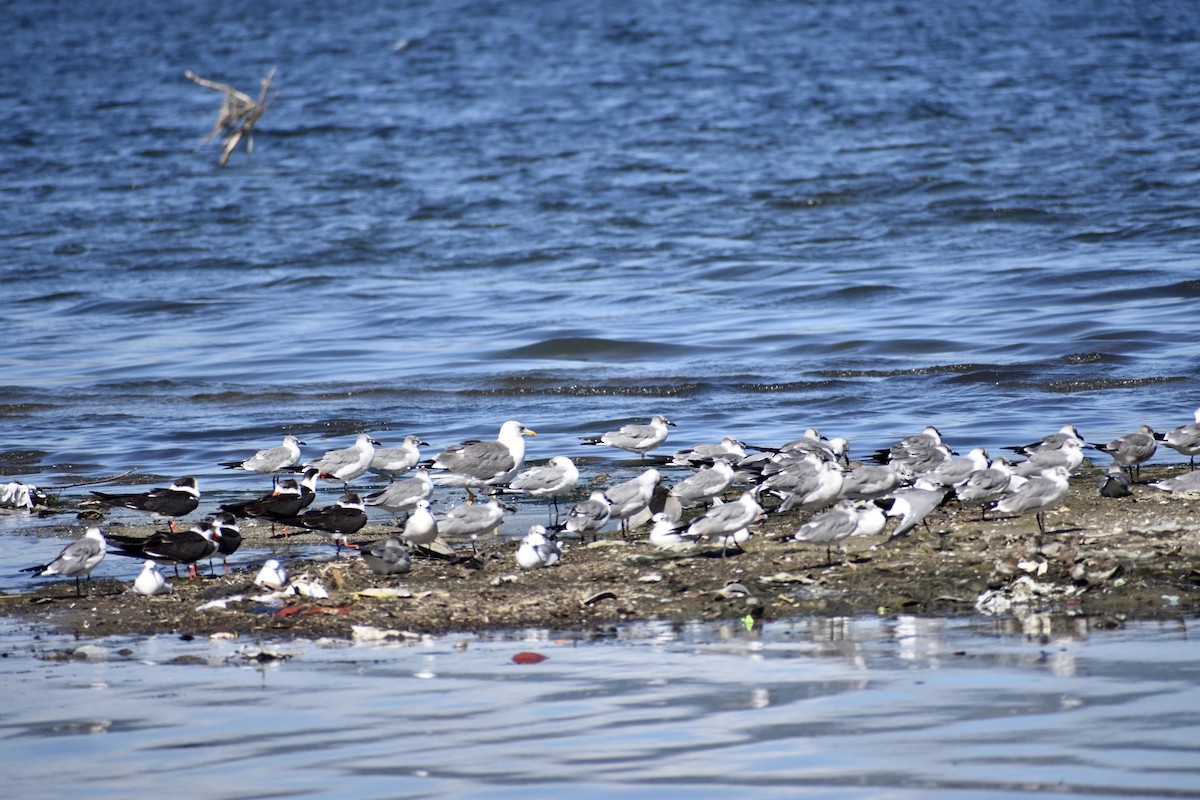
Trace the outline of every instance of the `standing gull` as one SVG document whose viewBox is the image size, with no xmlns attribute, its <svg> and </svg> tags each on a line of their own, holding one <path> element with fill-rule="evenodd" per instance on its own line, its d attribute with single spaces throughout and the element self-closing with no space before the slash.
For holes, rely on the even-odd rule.
<svg viewBox="0 0 1200 800">
<path fill-rule="evenodd" d="M 605 445 L 640 454 L 644 463 L 646 453 L 663 443 L 668 435 L 668 426 L 676 426 L 663 415 L 656 415 L 646 424 L 626 424 L 617 430 L 607 432 L 598 437 L 584 437 L 582 443 L 586 445 Z"/>
<path fill-rule="evenodd" d="M 1037 442 L 1021 446 L 1006 447 L 1006 449 L 1019 454 L 1029 456 L 1041 451 L 1058 449 L 1068 442 L 1073 441 L 1082 447 L 1084 440 L 1074 424 L 1064 424 L 1057 433 L 1047 435 Z"/>
<path fill-rule="evenodd" d="M 502 504 L 494 498 L 482 504 L 467 504 L 453 507 L 436 515 L 438 533 L 443 535 L 471 537 L 473 547 L 474 540 L 480 533 L 496 531 L 505 513 L 515 512 L 514 508 Z"/>
<path fill-rule="evenodd" d="M 370 466 L 374 457 L 375 447 L 381 444 L 366 433 L 357 436 L 354 444 L 349 447 L 327 451 L 318 459 L 305 465 L 319 470 L 321 478 L 341 482 L 345 492 L 348 482 L 364 474 Z"/>
<path fill-rule="evenodd" d="M 370 472 L 387 478 L 391 481 L 415 467 L 420 459 L 420 446 L 428 446 L 427 442 L 421 440 L 417 435 L 405 435 L 400 446 L 392 448 L 384 448 L 376 447 L 369 468 Z"/>
<path fill-rule="evenodd" d="M 273 476 L 282 471 L 299 464 L 301 456 L 299 446 L 306 443 L 301 441 L 295 435 L 284 435 L 281 445 L 276 447 L 261 449 L 245 460 L 219 463 L 227 469 L 241 469 L 261 474 L 269 474 Z"/>
<path fill-rule="evenodd" d="M 1060 505 L 1066 497 L 1069 488 L 1067 467 L 1057 466 L 1044 471 L 1038 476 L 1031 478 L 995 504 L 992 508 L 998 512 L 1019 514 L 1035 512 L 1041 536 L 1045 534 L 1045 512 Z"/>
<path fill-rule="evenodd" d="M 408 544 L 418 546 L 426 546 L 431 544 L 437 539 L 439 534 L 437 518 L 430 509 L 431 505 L 427 499 L 421 498 L 416 501 L 413 512 L 407 520 L 401 538 Z"/>
<path fill-rule="evenodd" d="M 396 515 L 402 512 L 410 512 L 418 506 L 419 501 L 428 499 L 432 495 L 433 485 L 427 468 L 421 467 L 414 472 L 413 476 L 404 480 L 390 483 L 381 491 L 365 496 L 364 501 L 366 506 L 377 507 Z"/>
<path fill-rule="evenodd" d="M 579 470 L 570 458 L 563 456 L 554 456 L 544 465 L 532 467 L 516 476 L 508 486 L 511 490 L 525 493 L 535 497 L 550 497 L 555 516 L 558 512 L 558 497 L 569 494 L 579 482 Z"/>
<path fill-rule="evenodd" d="M 599 532 L 609 520 L 611 515 L 611 504 L 609 499 L 602 490 L 594 490 L 587 499 L 576 504 L 568 511 L 564 530 L 580 534 L 581 538 L 590 532 L 594 542 Z"/>
<path fill-rule="evenodd" d="M 1189 465 L 1191 469 L 1195 468 L 1194 459 L 1196 455 L 1200 455 L 1200 408 L 1194 412 L 1194 422 L 1176 428 L 1165 434 L 1156 434 L 1156 437 L 1163 446 L 1170 448 L 1181 454 L 1189 457 Z"/>
<path fill-rule="evenodd" d="M 642 512 L 652 503 L 655 491 L 663 479 L 657 469 L 649 468 L 634 478 L 610 487 L 604 492 L 609 504 L 609 518 L 619 520 L 623 535 L 628 529 L 628 521 Z"/>
<path fill-rule="evenodd" d="M 763 510 L 754 497 L 752 491 L 746 491 L 736 501 L 711 507 L 705 512 L 691 521 L 686 530 L 685 537 L 695 540 L 701 536 L 721 541 L 723 555 L 731 544 L 741 550 L 741 544 L 749 535 L 748 527 L 759 519 L 763 514 Z"/>
<path fill-rule="evenodd" d="M 87 529 L 83 537 L 69 544 L 61 550 L 57 557 L 48 563 L 23 569 L 22 572 L 36 572 L 39 576 L 59 575 L 76 578 L 77 595 L 82 597 L 80 577 L 89 577 L 92 570 L 103 560 L 106 550 L 106 540 L 100 529 L 93 527 Z"/>
<path fill-rule="evenodd" d="M 436 456 L 431 463 L 432 468 L 445 471 L 437 477 L 441 483 L 466 489 L 469 498 L 473 499 L 472 489 L 482 489 L 509 483 L 523 465 L 525 454 L 524 436 L 536 437 L 536 432 L 519 422 L 511 420 L 502 424 L 497 440 L 468 440 L 448 448 Z"/>
<path fill-rule="evenodd" d="M 711 467 L 703 468 L 672 487 L 669 492 L 678 499 L 683 509 L 703 505 L 708 505 L 711 500 L 719 496 L 732 484 L 734 477 L 734 470 L 728 459 L 717 457 Z"/>
<path fill-rule="evenodd" d="M 672 456 L 670 463 L 677 466 L 698 467 L 708 463 L 715 458 L 728 457 L 732 463 L 746 457 L 746 444 L 733 437 L 725 436 L 718 444 L 697 444 L 690 448 L 678 451 Z"/>
<path fill-rule="evenodd" d="M 1105 444 L 1089 444 L 1092 448 L 1108 454 L 1118 463 L 1128 471 L 1132 480 L 1135 467 L 1140 477 L 1140 465 L 1152 457 L 1157 447 L 1156 435 L 1153 429 L 1146 425 L 1141 425 L 1136 432 L 1123 435 Z"/>
</svg>

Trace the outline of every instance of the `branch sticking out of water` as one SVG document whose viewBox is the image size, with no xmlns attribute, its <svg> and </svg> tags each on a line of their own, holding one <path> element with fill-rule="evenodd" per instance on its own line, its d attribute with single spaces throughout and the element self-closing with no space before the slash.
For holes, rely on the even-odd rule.
<svg viewBox="0 0 1200 800">
<path fill-rule="evenodd" d="M 260 80 L 261 88 L 257 101 L 228 85 L 201 78 L 189 70 L 185 72 L 185 77 L 200 86 L 225 93 L 225 97 L 214 130 L 203 140 L 207 142 L 220 135 L 224 148 L 219 164 L 223 167 L 240 142 L 245 139 L 247 157 L 253 152 L 253 127 L 278 95 L 267 97 L 276 71 L 274 67 Z"/>
</svg>

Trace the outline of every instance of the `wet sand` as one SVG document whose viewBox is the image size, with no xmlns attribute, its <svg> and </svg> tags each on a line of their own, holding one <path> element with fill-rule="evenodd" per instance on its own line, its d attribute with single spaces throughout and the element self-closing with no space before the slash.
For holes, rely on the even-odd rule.
<svg viewBox="0 0 1200 800">
<path fill-rule="evenodd" d="M 172 579 L 170 566 L 163 569 L 175 590 L 153 598 L 133 594 L 130 580 L 95 579 L 85 583 L 85 597 L 75 597 L 75 581 L 45 578 L 28 594 L 0 595 L 0 613 L 82 636 L 170 633 L 186 636 L 225 636 L 262 640 L 301 637 L 366 638 L 526 628 L 604 632 L 621 623 L 639 620 L 739 620 L 748 625 L 791 617 L 908 614 L 954 616 L 990 613 L 1085 615 L 1101 625 L 1120 625 L 1123 621 L 1193 615 L 1200 609 L 1200 497 L 1171 496 L 1144 484 L 1186 470 L 1187 466 L 1144 468 L 1132 498 L 1102 498 L 1096 490 L 1100 470 L 1087 465 L 1073 480 L 1066 503 L 1047 515 L 1047 534 L 1039 545 L 1035 517 L 980 516 L 978 510 L 945 505 L 909 535 L 889 541 L 893 521 L 882 536 L 850 539 L 827 560 L 825 547 L 789 540 L 808 514 L 770 515 L 741 554 L 701 546 L 690 552 L 664 553 L 646 544 L 644 528 L 628 543 L 613 532 L 596 544 L 567 540 L 559 566 L 523 572 L 515 564 L 516 540 L 481 541 L 474 556 L 468 543 L 457 543 L 454 560 L 414 558 L 412 572 L 384 579 L 371 573 L 352 550 L 326 559 L 287 561 L 292 577 L 305 576 L 322 584 L 329 597 L 261 598 L 266 593 L 251 584 L 259 565 L 234 555 L 230 573 L 193 579 Z M 268 526 L 244 525 L 245 548 L 272 546 Z M 354 537 L 357 542 L 394 534 L 392 525 L 373 523 Z M 77 536 L 79 523 L 38 529 L 38 535 Z M 125 527 L 122 532 L 151 533 L 153 526 Z M 140 565 L 130 560 L 131 579 Z"/>
</svg>

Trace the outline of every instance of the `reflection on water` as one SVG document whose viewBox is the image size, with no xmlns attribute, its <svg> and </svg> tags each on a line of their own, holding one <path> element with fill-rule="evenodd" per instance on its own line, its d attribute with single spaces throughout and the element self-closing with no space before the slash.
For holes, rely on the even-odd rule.
<svg viewBox="0 0 1200 800">
<path fill-rule="evenodd" d="M 759 633 L 730 626 L 645 624 L 591 637 L 528 631 L 508 637 L 463 636 L 355 646 L 339 642 L 256 644 L 227 640 L 181 641 L 174 637 L 126 638 L 83 643 L 5 624 L 6 651 L 0 665 L 7 703 L 0 760 L 17 796 L 60 795 L 85 784 L 90 796 L 119 797 L 172 785 L 206 797 L 287 796 L 515 796 L 607 795 L 774 796 L 803 791 L 820 796 L 863 797 L 1091 795 L 1199 797 L 1200 649 L 1189 637 L 1186 620 L 1095 631 L 1082 619 L 1035 620 L 1032 634 L 1017 620 L 952 620 L 902 617 L 771 622 Z M 549 656 L 537 665 L 513 663 L 521 650 Z M 283 658 L 261 660 L 261 650 Z"/>
</svg>

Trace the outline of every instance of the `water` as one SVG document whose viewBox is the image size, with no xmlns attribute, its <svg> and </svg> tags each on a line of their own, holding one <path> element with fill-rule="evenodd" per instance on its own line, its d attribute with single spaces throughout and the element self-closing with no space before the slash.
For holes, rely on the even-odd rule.
<svg viewBox="0 0 1200 800">
<path fill-rule="evenodd" d="M 850 439 L 858 455 L 935 422 L 958 450 L 1023 443 L 1072 421 L 1094 442 L 1149 424 L 1163 430 L 1190 420 L 1197 403 L 1197 349 L 1200 24 L 1191 3 L 726 2 L 697 9 L 667 2 L 122 3 L 88 9 L 20 0 L 4 6 L 0 104 L 0 475 L 54 487 L 137 468 L 134 483 L 197 475 L 208 504 L 262 489 L 261 480 L 216 467 L 297 432 L 313 456 L 369 430 L 388 445 L 415 431 L 437 449 L 516 417 L 539 432 L 529 457 L 592 456 L 584 477 L 632 472 L 628 458 L 579 448 L 577 437 L 660 412 L 679 423 L 671 441 L 683 446 L 728 434 L 767 444 L 790 440 L 810 425 Z M 598 644 L 569 652 L 623 667 L 598 671 L 555 651 L 563 693 L 512 669 L 501 673 L 530 705 L 492 706 L 492 670 L 434 644 L 439 670 L 454 676 L 453 709 L 430 714 L 438 744 L 397 746 L 395 721 L 372 708 L 381 693 L 395 711 L 409 700 L 385 683 L 412 670 L 413 649 L 362 668 L 358 657 L 320 649 L 263 676 L 237 670 L 149 669 L 136 662 L 41 666 L 4 680 L 105 708 L 49 714 L 54 719 L 114 718 L 117 737 L 76 737 L 15 720 L 5 759 L 18 748 L 122 742 L 99 786 L 119 795 L 146 776 L 204 781 L 277 763 L 283 795 L 314 773 L 328 795 L 350 774 L 369 792 L 422 763 L 434 778 L 403 778 L 403 790 L 451 793 L 532 780 L 552 791 L 579 774 L 597 793 L 613 785 L 714 793 L 736 771 L 739 790 L 767 793 L 814 785 L 817 794 L 1022 791 L 1062 780 L 1082 794 L 1108 785 L 1188 796 L 1180 759 L 1191 736 L 1187 639 L 1135 630 L 1178 674 L 1147 673 L 1141 694 L 1121 682 L 1142 675 L 1113 654 L 1128 638 L 1070 644 L 1121 679 L 1055 675 L 1049 666 L 1002 655 L 1021 643 L 991 642 L 982 668 L 906 670 L 884 635 L 866 689 L 845 689 L 846 664 L 805 656 L 799 685 L 791 656 L 698 653 L 678 644 Z M 250 92 L 273 65 L 279 95 L 259 125 L 254 156 L 216 169 L 217 147 L 199 143 L 215 119 L 219 96 L 184 80 L 185 69 Z M 27 587 L 14 569 L 55 554 L 61 542 L 13 538 L 34 523 L 21 515 L 0 516 L 0 589 Z M 321 690 L 284 720 L 240 713 L 245 698 L 279 697 L 276 686 Z M 352 672 L 354 717 L 339 723 L 324 711 Z M 1014 717 L 972 722 L 998 695 Z M 647 721 L 642 705 L 669 709 L 666 732 Z M 428 705 L 444 680 L 406 686 Z M 332 725 L 337 747 L 288 753 L 288 742 L 322 746 Z M 528 724 L 537 740 L 480 731 Z M 1086 737 L 1119 721 L 1097 755 Z M 902 721 L 858 704 L 864 697 L 904 713 Z M 771 703 L 750 713 L 754 686 L 764 686 Z M 509 644 L 481 645 L 503 664 Z M 664 669 L 669 684 L 638 683 Z"/>
<path fill-rule="evenodd" d="M 204 797 L 558 797 L 661 796 L 722 797 L 952 798 L 1078 796 L 1196 797 L 1200 651 L 1184 623 L 1149 623 L 1111 631 L 1090 630 L 1083 619 L 1055 634 L 1025 632 L 1004 622 L 901 618 L 770 623 L 760 637 L 709 626 L 643 626 L 617 638 L 583 641 L 530 630 L 510 638 L 449 638 L 390 645 L 298 644 L 276 648 L 293 658 L 246 667 L 242 642 L 158 638 L 109 640 L 87 646 L 89 660 L 39 661 L 39 656 L 76 648 L 80 643 L 8 628 L 0 673 L 10 690 L 0 734 L 0 761 L 17 796 L 52 796 L 85 784 L 90 797 L 125 797 L 165 782 Z M 518 651 L 549 656 L 539 665 L 513 664 Z"/>
</svg>

